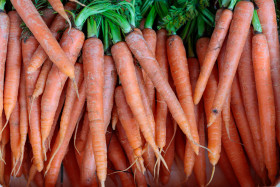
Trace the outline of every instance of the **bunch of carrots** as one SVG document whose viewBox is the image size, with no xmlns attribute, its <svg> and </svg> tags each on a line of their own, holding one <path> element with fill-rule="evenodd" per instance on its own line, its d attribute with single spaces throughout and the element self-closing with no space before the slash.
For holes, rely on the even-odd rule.
<svg viewBox="0 0 280 187">
<path fill-rule="evenodd" d="M 276 185 L 279 177 L 280 117 L 280 53 L 277 21 L 279 10 L 273 0 L 220 0 L 216 1 L 204 0 L 133 0 L 129 1 L 109 0 L 72 0 L 64 3 L 59 0 L 0 0 L 0 181 L 0 185 L 9 186 L 12 180 L 23 175 L 28 185 L 45 186 L 55 186 L 62 170 L 66 171 L 71 186 L 143 186 L 185 185 L 198 186 L 217 185 L 223 176 L 225 185 L 239 186 Z M 174 180 L 176 167 L 183 176 L 183 180 Z M 195 183 L 190 182 L 194 175 Z"/>
</svg>

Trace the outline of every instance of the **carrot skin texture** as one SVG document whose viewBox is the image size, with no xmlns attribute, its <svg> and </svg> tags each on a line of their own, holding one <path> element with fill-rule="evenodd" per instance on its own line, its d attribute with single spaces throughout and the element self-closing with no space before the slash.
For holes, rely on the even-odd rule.
<svg viewBox="0 0 280 187">
<path fill-rule="evenodd" d="M 233 14 L 232 10 L 226 9 L 225 8 L 219 16 L 219 18 L 217 21 L 213 32 L 206 52 L 205 57 L 203 61 L 203 65 L 201 66 L 201 70 L 194 93 L 194 104 L 198 104 L 202 96 L 211 73 L 214 66 L 227 34 L 232 18 Z"/>
<path fill-rule="evenodd" d="M 249 30 L 253 14 L 254 6 L 252 2 L 246 1 L 239 1 L 236 5 L 234 10 L 233 17 L 230 27 L 228 37 L 226 49 L 224 69 L 226 70 L 223 75 L 219 80 L 218 89 L 213 102 L 212 110 L 210 118 L 208 122 L 210 126 L 215 120 L 215 119 L 221 111 L 224 103 L 231 87 L 232 82 L 237 69 L 240 58 L 242 53 L 243 47 L 244 47 Z"/>
<path fill-rule="evenodd" d="M 275 5 L 273 0 L 266 0 L 268 1 L 260 0 L 253 1 L 257 4 L 258 8 L 257 12 L 258 14 L 262 29 L 263 32 L 266 37 L 269 49 L 270 61 L 271 71 L 271 75 L 273 86 L 275 104 L 276 112 L 276 123 L 277 137 L 278 143 L 280 146 L 280 98 L 278 97 L 280 93 L 280 63 L 279 65 L 280 56 L 277 27 L 277 22 L 276 18 Z"/>
<path fill-rule="evenodd" d="M 242 53 L 241 58 L 239 63 L 238 72 L 239 83 L 242 95 L 243 102 L 247 118 L 254 142 L 257 157 L 260 164 L 262 171 L 265 167 L 264 160 L 264 154 L 262 142 L 260 122 L 259 116 L 258 103 L 256 88 L 255 82 L 253 65 L 252 58 L 252 31 L 250 31 L 247 37 L 247 39 Z"/>
<path fill-rule="evenodd" d="M 32 1 L 26 0 L 12 0 L 11 2 L 21 17 L 35 37 L 41 45 L 50 58 L 57 66 L 60 70 L 72 79 L 74 78 L 74 66 L 68 58 L 56 40 L 52 35 L 52 34 L 45 23 L 43 21 L 41 17 L 36 9 L 32 3 Z"/>
<path fill-rule="evenodd" d="M 20 136 L 19 117 L 20 110 L 19 109 L 19 105 L 18 100 L 16 104 L 16 105 L 11 115 L 11 118 L 9 122 L 10 128 L 10 144 L 12 152 L 13 164 L 12 168 L 13 167 L 15 167 L 14 165 L 18 160 L 20 156 Z M 13 175 L 15 174 L 14 172 Z"/>
<path fill-rule="evenodd" d="M 0 15 L 0 23 L 1 21 L 0 28 L 0 39 L 1 43 L 0 48 L 0 114 L 2 115 L 3 107 L 3 103 L 4 85 L 4 76 L 6 59 L 7 55 L 8 45 L 9 34 L 10 28 L 10 19 L 8 15 L 4 12 L 1 12 Z"/>
<path fill-rule="evenodd" d="M 175 94 L 169 84 L 164 78 L 160 70 L 158 63 L 155 63 L 156 60 L 154 56 L 147 46 L 143 37 L 135 31 L 132 31 L 125 39 L 127 44 L 134 55 L 147 74 L 151 79 L 154 85 L 157 90 L 164 98 L 163 98 L 167 104 L 170 111 L 173 117 L 176 121 L 180 127 L 189 139 L 193 141 L 193 138 L 190 131 L 189 123 L 186 116 L 177 99 Z M 191 144 L 196 153 L 198 153 L 198 146 Z"/>
<path fill-rule="evenodd" d="M 41 107 L 41 120 L 42 142 L 43 145 L 46 140 L 50 131 L 58 104 L 61 93 L 66 81 L 68 77 L 60 71 L 56 65 L 53 65 L 49 73 L 44 92 L 42 96 Z M 68 30 L 65 31 L 60 42 L 62 49 L 63 49 L 73 65 L 74 66 L 83 44 L 85 36 L 84 36 L 83 32 L 73 28 L 70 31 Z"/>
<path fill-rule="evenodd" d="M 276 147 L 276 143 L 275 122 L 276 118 L 274 98 L 273 91 L 273 86 L 271 76 L 269 52 L 268 44 L 266 38 L 264 34 L 255 34 L 252 39 L 252 51 L 254 72 L 255 76 L 258 101 L 261 130 L 262 140 L 264 151 L 265 164 L 268 171 L 268 175 L 271 182 L 274 183 L 277 172 L 278 171 Z"/>
<path fill-rule="evenodd" d="M 6 117 L 9 120 L 11 114 L 16 104 L 16 103 L 18 96 L 19 85 L 20 79 L 21 63 L 22 59 L 21 48 L 20 35 L 21 37 L 21 27 L 20 29 L 21 20 L 19 16 L 16 11 L 9 11 L 8 15 L 10 19 L 10 24 L 8 48 L 7 55 L 5 74 L 4 95 L 4 109 Z"/>
</svg>

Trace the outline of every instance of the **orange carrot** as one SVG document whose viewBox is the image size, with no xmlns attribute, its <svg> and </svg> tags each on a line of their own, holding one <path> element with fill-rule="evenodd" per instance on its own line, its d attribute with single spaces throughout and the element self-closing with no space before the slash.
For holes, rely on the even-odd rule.
<svg viewBox="0 0 280 187">
<path fill-rule="evenodd" d="M 112 129 L 115 130 L 117 122 L 118 122 L 118 117 L 116 104 L 114 102 L 112 112 L 111 123 L 112 125 Z"/>
<path fill-rule="evenodd" d="M 211 113 L 208 121 L 208 125 L 212 124 L 220 113 L 222 109 L 224 103 L 229 92 L 234 76 L 236 72 L 241 54 L 246 41 L 246 38 L 248 34 L 253 14 L 254 7 L 252 2 L 246 1 L 239 1 L 236 5 L 234 11 L 233 18 L 230 26 L 227 44 L 226 48 L 225 61 L 225 71 L 219 81 L 218 87 L 213 104 Z"/>
</svg>

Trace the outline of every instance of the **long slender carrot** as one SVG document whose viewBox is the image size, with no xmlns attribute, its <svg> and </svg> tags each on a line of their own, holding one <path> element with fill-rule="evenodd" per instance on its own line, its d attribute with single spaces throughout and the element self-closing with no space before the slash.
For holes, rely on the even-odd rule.
<svg viewBox="0 0 280 187">
<path fill-rule="evenodd" d="M 259 116 L 258 103 L 256 88 L 254 74 L 252 58 L 252 31 L 250 31 L 247 37 L 247 38 L 241 57 L 239 64 L 238 70 L 238 75 L 242 98 L 247 118 L 252 135 L 253 139 L 253 142 L 255 146 L 257 158 L 261 168 L 261 170 L 263 170 L 265 166 L 264 161 L 264 154 L 262 142 L 260 122 Z"/>
<path fill-rule="evenodd" d="M 59 0 L 48 0 L 48 1 L 55 11 L 68 22 L 70 29 L 71 27 L 71 22 L 67 14 L 64 9 L 62 2 Z"/>
<path fill-rule="evenodd" d="M 246 157 L 243 151 L 243 149 L 240 143 L 239 144 L 240 140 L 232 115 L 231 114 L 229 130 L 230 134 L 230 140 L 227 134 L 226 130 L 223 124 L 222 127 L 222 141 L 223 147 L 225 151 L 233 169 L 236 176 L 241 186 L 255 186 L 252 177 L 250 173 L 248 162 L 247 163 Z"/>
<path fill-rule="evenodd" d="M 253 63 L 256 86 L 258 101 L 259 115 L 260 119 L 262 140 L 264 152 L 265 164 L 268 171 L 268 175 L 271 182 L 274 183 L 276 174 L 278 170 L 276 148 L 275 118 L 275 106 L 273 92 L 273 86 L 271 76 L 270 61 L 268 44 L 265 35 L 260 33 L 261 34 L 255 34 L 252 39 L 252 51 Z"/>
<path fill-rule="evenodd" d="M 4 97 L 4 107 L 5 115 L 8 122 L 12 112 L 15 107 L 18 96 L 18 92 L 20 79 L 21 63 L 22 58 L 21 51 L 21 44 L 20 40 L 21 32 L 20 23 L 21 25 L 21 20 L 19 16 L 16 11 L 10 11 L 8 14 L 10 21 L 9 41 L 8 46 L 7 59 L 5 73 Z"/>
<path fill-rule="evenodd" d="M 232 10 L 228 9 L 224 9 L 220 15 L 219 14 L 219 18 L 216 22 L 215 28 L 211 36 L 211 38 L 202 64 L 200 73 L 195 90 L 194 91 L 194 104 L 198 104 L 201 98 L 206 87 L 207 83 L 220 51 L 222 47 L 224 41 L 228 32 L 229 27 L 233 16 L 233 14 Z"/>
<path fill-rule="evenodd" d="M 41 105 L 41 125 L 42 143 L 43 145 L 47 138 L 49 134 L 51 127 L 53 123 L 55 112 L 57 108 L 60 96 L 65 83 L 68 77 L 60 71 L 56 65 L 53 65 L 49 73 L 44 92 L 42 96 Z M 76 29 L 72 28 L 71 30 L 66 30 L 63 35 L 60 41 L 61 46 L 64 51 L 69 58 L 71 63 L 74 64 L 77 59 L 81 49 L 84 42 L 84 33 Z M 44 145 L 43 148 L 44 155 L 46 151 Z"/>
<path fill-rule="evenodd" d="M 48 55 L 45 51 L 43 47 L 43 46 L 40 45 L 36 50 L 30 61 L 27 71 L 28 73 L 32 73 L 33 72 L 41 66 L 48 57 Z M 65 20 L 61 15 L 57 15 L 52 23 L 50 27 L 51 34 L 53 35 L 56 40 L 61 36 L 62 31 L 66 28 L 66 24 Z M 76 5 L 75 3 L 69 2 L 64 6 L 65 10 L 67 10 L 71 11 L 75 9 Z"/>
<path fill-rule="evenodd" d="M 280 73 L 279 75 L 280 69 L 279 61 L 280 59 L 280 55 L 278 37 L 276 15 L 275 9 L 275 5 L 273 0 L 266 0 L 268 1 L 260 0 L 255 0 L 257 1 L 253 1 L 257 4 L 258 8 L 257 13 L 258 13 L 263 32 L 266 37 L 269 49 L 270 62 L 271 70 L 271 79 L 272 79 L 274 95 L 276 112 L 276 123 L 277 137 L 278 143 L 280 146 L 280 98 L 279 100 L 278 96 L 280 93 Z"/>
<path fill-rule="evenodd" d="M 72 79 L 74 79 L 74 66 L 68 58 L 56 40 L 52 35 L 52 34 L 42 19 L 38 12 L 32 3 L 32 1 L 26 0 L 12 0 L 11 2 L 18 13 L 30 30 L 41 45 L 52 61 L 57 66 L 59 70 L 68 76 Z"/>
<path fill-rule="evenodd" d="M 143 37 L 135 31 L 126 36 L 126 42 L 132 52 L 149 77 L 152 81 L 154 85 L 157 90 L 162 96 L 168 106 L 171 113 L 174 118 L 188 138 L 193 142 L 192 146 L 196 153 L 198 153 L 198 146 L 193 143 L 199 143 L 194 140 L 190 130 L 189 123 L 185 114 L 175 94 L 169 84 L 164 78 L 162 74 L 159 66 L 157 62 L 155 63 L 156 59 L 152 53 L 149 49 Z"/>
<path fill-rule="evenodd" d="M 225 70 L 223 77 L 220 77 L 217 92 L 215 98 L 213 102 L 212 111 L 208 121 L 209 125 L 210 125 L 214 122 L 218 115 L 221 111 L 225 100 L 230 89 L 234 76 L 236 72 L 241 54 L 246 41 L 246 38 L 248 34 L 253 14 L 254 7 L 252 2 L 246 1 L 239 1 L 236 5 L 234 11 L 233 18 L 230 26 L 227 44 L 226 48 L 225 65 Z"/>
<path fill-rule="evenodd" d="M 217 120 L 209 127 L 208 128 L 208 148 L 209 148 L 211 152 L 209 152 L 208 157 L 210 161 L 210 163 L 214 166 L 216 165 L 218 161 L 220 156 L 221 146 L 222 126 L 222 122 L 221 115 L 219 115 Z M 207 120 L 208 124 L 210 119 L 211 107 L 217 90 L 218 84 L 218 71 L 216 67 L 214 67 L 208 81 L 203 97 L 204 105 Z M 201 64 L 207 48 L 209 42 L 209 38 L 202 38 L 197 41 L 196 48 L 198 56 L 199 63 Z"/>
</svg>

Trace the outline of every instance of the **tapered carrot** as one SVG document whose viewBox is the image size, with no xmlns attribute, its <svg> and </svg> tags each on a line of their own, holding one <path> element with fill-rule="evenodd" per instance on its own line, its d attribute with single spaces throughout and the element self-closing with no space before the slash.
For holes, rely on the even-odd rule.
<svg viewBox="0 0 280 187">
<path fill-rule="evenodd" d="M 18 96 L 18 92 L 20 79 L 21 63 L 22 58 L 21 51 L 21 44 L 20 40 L 21 32 L 20 23 L 21 25 L 21 20 L 19 16 L 16 11 L 9 11 L 8 15 L 10 19 L 10 30 L 8 47 L 7 58 L 5 73 L 4 97 L 4 107 L 5 115 L 8 122 L 12 112 L 15 107 Z"/>
<path fill-rule="evenodd" d="M 269 49 L 270 62 L 271 68 L 271 76 L 273 87 L 275 103 L 276 113 L 276 123 L 277 137 L 278 143 L 280 146 L 280 98 L 277 97 L 280 93 L 280 73 L 279 75 L 280 69 L 279 61 L 280 59 L 280 53 L 277 28 L 278 28 L 276 18 L 275 5 L 273 0 L 266 0 L 268 1 L 261 0 L 257 0 L 255 1 L 254 1 L 258 7 L 257 13 L 258 13 L 263 32 L 266 37 Z"/>
<path fill-rule="evenodd" d="M 168 112 L 168 109 L 166 104 L 161 95 L 157 92 L 156 93 L 157 100 L 156 105 L 156 115 L 155 113 L 156 132 L 155 136 L 156 138 L 156 143 L 159 148 L 163 148 L 166 144 L 166 120 Z M 157 35 L 156 54 L 156 58 L 158 62 L 161 69 L 161 71 L 166 79 L 167 81 L 168 79 L 168 74 L 169 68 L 166 48 L 167 32 L 165 29 L 160 29 L 162 30 L 157 31 Z"/>
<path fill-rule="evenodd" d="M 60 96 L 65 83 L 68 77 L 60 71 L 56 65 L 53 65 L 49 73 L 44 92 L 42 96 L 41 105 L 41 124 L 42 144 L 44 144 L 49 134 L 54 118 L 55 112 L 57 108 Z M 69 58 L 71 63 L 74 64 L 77 59 L 81 49 L 84 42 L 84 34 L 80 31 L 76 29 L 72 28 L 71 30 L 66 30 L 63 35 L 60 41 L 61 46 L 64 51 Z M 43 145 L 43 152 L 45 155 L 46 149 Z"/>
<path fill-rule="evenodd" d="M 157 90 L 163 97 L 172 115 L 180 127 L 187 136 L 193 143 L 193 149 L 195 150 L 195 153 L 198 153 L 198 147 L 194 143 L 199 143 L 194 140 L 190 131 L 189 123 L 185 114 L 175 94 L 169 84 L 164 78 L 159 67 L 158 63 L 155 63 L 156 59 L 152 53 L 149 49 L 143 37 L 135 31 L 126 36 L 126 42 L 132 52 L 149 77 L 152 81 L 154 85 Z"/>
<path fill-rule="evenodd" d="M 227 134 L 226 130 L 223 124 L 222 127 L 222 141 L 223 147 L 225 151 L 233 169 L 236 176 L 240 185 L 243 186 L 255 186 L 251 175 L 250 174 L 249 166 L 242 148 L 241 144 L 239 143 L 240 141 L 237 129 L 236 128 L 233 118 L 231 114 L 229 130 L 230 134 L 230 140 Z"/>
<path fill-rule="evenodd" d="M 233 81 L 231 93 L 231 105 L 232 113 L 234 117 L 241 139 L 244 145 L 245 150 L 254 169 L 259 176 L 265 181 L 265 175 L 264 168 L 261 169 L 260 164 L 257 159 L 256 154 L 255 146 L 254 146 L 252 134 L 249 127 L 248 121 L 246 117 L 245 110 L 243 104 L 241 93 L 240 89 L 239 82 L 236 76 L 235 77 Z"/>
<path fill-rule="evenodd" d="M 117 74 L 113 59 L 111 56 L 104 55 L 104 92 L 103 96 L 104 108 L 104 118 L 105 130 L 106 130 L 110 123 L 113 106 L 114 100 L 114 92 L 117 81 Z"/>
<path fill-rule="evenodd" d="M 52 186 L 56 183 L 62 161 L 65 154 L 66 154 L 67 148 L 73 133 L 77 122 L 82 111 L 85 101 L 86 95 L 85 82 L 84 80 L 79 89 L 79 100 L 77 97 L 74 104 L 75 108 L 71 113 L 72 119 L 70 122 L 68 130 L 64 140 L 64 142 L 59 151 L 56 155 L 52 163 L 46 167 L 45 186 Z M 59 144 L 59 137 L 57 137 L 55 141 L 54 145 L 52 149 L 55 151 Z M 53 150 L 51 154 L 55 153 L 54 152 Z"/>
<path fill-rule="evenodd" d="M 247 37 L 246 42 L 244 47 L 239 64 L 238 70 L 238 75 L 241 93 L 242 98 L 247 118 L 252 135 L 258 161 L 262 170 L 263 170 L 265 166 L 264 161 L 264 154 L 262 142 L 261 131 L 260 121 L 259 117 L 258 102 L 255 82 L 253 66 L 252 57 L 252 31 L 250 31 Z"/>
<path fill-rule="evenodd" d="M 32 3 L 32 1 L 26 0 L 20 1 L 16 0 L 12 0 L 11 2 L 14 7 L 27 26 L 41 45 L 52 61 L 57 66 L 59 70 L 72 79 L 74 79 L 74 66 L 70 59 L 68 59 L 68 58 L 56 40 L 52 35 L 52 34 L 46 25 L 43 21 L 38 12 Z"/>
<path fill-rule="evenodd" d="M 135 157 L 133 150 L 129 143 L 126 133 L 120 122 L 117 123 L 117 133 L 118 131 L 117 135 L 120 143 L 121 143 L 122 147 L 124 150 L 128 159 L 130 164 L 132 165 L 135 161 L 136 160 Z M 137 169 L 136 165 L 133 165 L 132 168 L 133 173 L 135 177 L 136 183 L 137 186 L 142 187 L 146 187 L 147 185 L 147 183 L 145 177 L 142 172 L 138 169 Z"/>
<path fill-rule="evenodd" d="M 221 111 L 225 100 L 230 89 L 234 76 L 236 72 L 241 54 L 246 41 L 246 38 L 248 34 L 250 26 L 250 23 L 252 19 L 254 6 L 252 2 L 245 1 L 241 1 L 236 4 L 234 11 L 233 18 L 230 26 L 227 44 L 226 48 L 225 65 L 225 70 L 223 77 L 220 78 L 217 91 L 213 102 L 212 111 L 208 121 L 208 125 L 210 125 L 214 122 L 218 115 Z"/>
<path fill-rule="evenodd" d="M 208 157 L 210 161 L 210 163 L 214 166 L 216 165 L 218 161 L 220 156 L 221 146 L 222 126 L 222 122 L 221 115 L 219 115 L 216 121 L 209 127 L 208 128 L 208 149 L 212 152 L 209 152 Z M 208 124 L 210 119 L 211 108 L 215 95 L 218 85 L 218 71 L 216 67 L 214 67 L 208 81 L 203 97 L 204 105 L 207 120 Z M 202 38 L 197 41 L 196 48 L 198 56 L 198 58 L 200 65 L 203 61 L 202 60 L 204 56 L 209 42 L 209 38 Z"/>
<path fill-rule="evenodd" d="M 108 147 L 108 158 L 112 163 L 115 169 L 121 172 L 118 172 L 118 174 L 120 178 L 122 186 L 126 187 L 135 186 L 133 177 L 134 176 L 130 173 L 122 170 L 126 170 L 129 167 L 127 163 L 126 157 L 118 140 L 116 135 L 110 131 L 106 133 L 106 139 Z"/>
<path fill-rule="evenodd" d="M 209 78 L 216 61 L 225 39 L 232 19 L 233 15 L 232 9 L 224 9 L 220 15 L 219 14 L 219 18 L 216 22 L 215 28 L 211 36 L 211 38 L 202 64 L 200 73 L 195 90 L 194 91 L 194 104 L 198 104 L 202 96 L 207 84 Z"/>
<path fill-rule="evenodd" d="M 0 48 L 0 113 L 2 116 L 3 106 L 3 99 L 4 81 L 4 75 L 6 59 L 7 55 L 8 43 L 10 28 L 10 20 L 9 16 L 5 13 L 4 9 L 0 11 L 0 23 L 1 21 L 0 30 L 0 39 L 1 43 Z M 4 7 L 5 3 L 5 1 L 3 1 L 1 5 Z"/>
<path fill-rule="evenodd" d="M 27 71 L 29 73 L 31 73 L 35 71 L 41 66 L 48 57 L 48 55 L 44 50 L 43 46 L 40 45 L 36 50 L 30 61 Z M 56 40 L 61 36 L 62 31 L 66 28 L 66 24 L 65 20 L 61 15 L 57 15 L 52 23 L 50 27 L 51 34 L 53 35 Z M 75 9 L 76 5 L 75 3 L 69 2 L 64 6 L 65 10 L 67 10 L 71 11 Z M 51 61 L 50 59 L 49 61 Z"/>
<path fill-rule="evenodd" d="M 54 10 L 62 17 L 68 22 L 70 29 L 71 27 L 71 22 L 67 14 L 64 9 L 62 2 L 59 0 L 48 0 L 48 1 Z"/>
<path fill-rule="evenodd" d="M 115 89 L 115 100 L 117 108 L 119 119 L 126 134 L 129 143 L 133 150 L 135 159 L 139 159 L 138 160 L 136 164 L 139 171 L 143 172 L 143 167 L 142 148 L 142 144 L 140 132 L 139 127 L 133 115 L 131 110 L 128 105 L 126 101 L 123 89 L 121 86 L 120 86 Z"/>
<path fill-rule="evenodd" d="M 27 108 L 29 123 L 29 139 L 32 147 L 32 151 L 34 156 L 34 163 L 36 166 L 38 171 L 40 172 L 43 168 L 43 161 L 42 146 L 41 141 L 40 120 L 41 117 L 40 112 L 41 114 L 40 107 L 40 99 L 35 99 L 31 102 L 31 96 L 35 86 L 35 83 L 39 73 L 39 69 L 36 73 L 30 74 L 25 74 L 26 90 Z M 26 68 L 29 62 L 31 57 L 36 49 L 38 45 L 37 41 L 34 37 L 30 36 L 25 42 L 22 42 L 22 54 L 24 67 Z M 30 112 L 31 110 L 32 108 L 32 112 Z"/>
<path fill-rule="evenodd" d="M 265 164 L 268 171 L 268 176 L 273 185 L 278 170 L 276 148 L 275 120 L 275 106 L 273 92 L 273 86 L 271 76 L 271 70 L 268 44 L 265 35 L 260 33 L 261 34 L 255 34 L 252 39 L 252 52 L 254 72 L 255 77 L 257 94 L 258 102 L 259 113 L 261 128 L 261 133 L 264 152 Z"/>
</svg>

